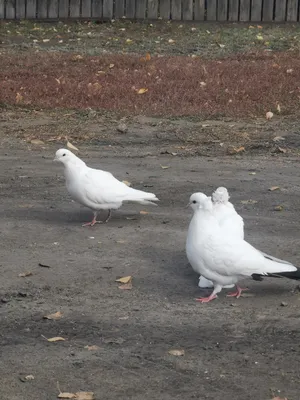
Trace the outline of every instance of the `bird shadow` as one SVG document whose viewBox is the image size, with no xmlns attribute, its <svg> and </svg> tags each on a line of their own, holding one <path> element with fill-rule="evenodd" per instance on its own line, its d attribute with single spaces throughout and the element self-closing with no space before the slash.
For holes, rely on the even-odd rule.
<svg viewBox="0 0 300 400">
<path fill-rule="evenodd" d="M 93 217 L 93 213 L 88 210 L 82 209 L 71 211 L 66 211 L 54 209 L 19 209 L 15 210 L 7 210 L 0 212 L 0 216 L 14 220 L 35 221 L 41 221 L 50 224 L 63 225 L 67 223 L 70 224 L 82 224 L 91 221 Z M 114 225 L 114 223 L 118 224 L 122 221 L 123 224 L 126 220 L 126 218 L 136 220 L 140 220 L 141 216 L 138 214 L 133 212 L 131 213 L 126 212 L 126 213 L 118 211 L 112 211 L 112 216 L 109 222 L 110 224 Z M 97 220 L 101 221 L 105 221 L 107 217 L 108 213 L 107 211 L 101 211 L 98 215 Z"/>
</svg>

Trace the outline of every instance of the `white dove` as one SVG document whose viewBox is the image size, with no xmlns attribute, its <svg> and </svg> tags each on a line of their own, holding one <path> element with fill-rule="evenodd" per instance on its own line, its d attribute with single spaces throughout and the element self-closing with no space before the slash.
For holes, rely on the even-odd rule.
<svg viewBox="0 0 300 400">
<path fill-rule="evenodd" d="M 220 226 L 224 229 L 227 235 L 232 235 L 244 239 L 244 222 L 242 217 L 236 212 L 235 208 L 231 202 L 228 201 L 230 197 L 228 191 L 225 187 L 220 187 L 215 190 L 212 195 L 213 205 L 213 211 L 214 215 L 218 221 Z M 201 276 L 199 280 L 199 287 L 204 288 L 208 288 L 213 287 L 213 283 L 209 281 L 205 278 Z M 260 251 L 263 256 L 271 260 L 292 265 L 287 261 L 279 259 Z M 253 279 L 262 280 L 262 278 L 258 278 L 254 276 Z"/>
<path fill-rule="evenodd" d="M 213 281 L 214 289 L 210 296 L 198 299 L 199 302 L 205 303 L 215 299 L 217 294 L 225 287 L 229 285 L 236 285 L 237 291 L 227 295 L 238 297 L 241 295 L 242 289 L 237 285 L 238 281 L 246 277 L 250 277 L 254 274 L 256 275 L 283 276 L 292 279 L 300 280 L 300 271 L 293 265 L 270 260 L 264 256 L 256 249 L 247 242 L 241 238 L 227 235 L 220 226 L 213 212 L 213 205 L 211 199 L 202 193 L 195 193 L 190 198 L 189 203 L 194 211 L 194 214 L 189 226 L 186 244 L 186 251 L 187 257 L 194 270 L 207 279 Z"/>
<path fill-rule="evenodd" d="M 66 149 L 59 149 L 56 153 L 54 160 L 63 163 L 67 189 L 73 200 L 91 209 L 94 213 L 94 217 L 92 221 L 82 226 L 93 226 L 97 223 L 108 222 L 111 216 L 111 210 L 120 208 L 123 202 L 136 202 L 145 205 L 157 205 L 153 202 L 160 200 L 153 193 L 149 193 L 131 188 L 124 183 L 118 180 L 110 172 L 89 168 L 83 161 L 70 151 Z M 109 211 L 108 215 L 105 221 L 96 221 L 98 212 L 103 209 Z"/>
</svg>

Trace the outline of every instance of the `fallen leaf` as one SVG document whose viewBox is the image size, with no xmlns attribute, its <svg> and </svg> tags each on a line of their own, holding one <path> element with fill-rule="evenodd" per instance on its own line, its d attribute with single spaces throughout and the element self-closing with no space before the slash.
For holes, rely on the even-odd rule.
<svg viewBox="0 0 300 400">
<path fill-rule="evenodd" d="M 256 175 L 256 172 L 249 172 L 249 175 Z"/>
<path fill-rule="evenodd" d="M 60 394 L 59 392 L 58 398 L 63 399 L 76 399 L 76 395 L 74 393 L 62 392 Z"/>
<path fill-rule="evenodd" d="M 57 320 L 62 318 L 63 316 L 63 314 L 59 311 L 57 312 L 52 314 L 46 315 L 43 317 L 44 319 L 53 320 Z"/>
<path fill-rule="evenodd" d="M 289 74 L 291 74 L 293 71 L 293 69 L 288 69 L 286 72 Z"/>
<path fill-rule="evenodd" d="M 278 113 L 282 112 L 281 111 L 280 103 L 279 105 L 278 103 L 276 108 Z"/>
<path fill-rule="evenodd" d="M 143 94 L 149 91 L 148 90 L 147 88 L 142 88 L 138 90 L 137 89 L 137 94 Z"/>
<path fill-rule="evenodd" d="M 259 34 L 256 36 L 257 40 L 261 41 L 264 40 L 263 36 L 260 34 Z"/>
<path fill-rule="evenodd" d="M 120 345 L 120 344 L 124 343 L 125 340 L 122 338 L 108 338 L 101 340 L 104 342 L 102 343 L 109 344 L 116 344 Z"/>
<path fill-rule="evenodd" d="M 132 40 L 130 39 L 126 39 L 126 43 L 128 44 L 132 43 Z"/>
<path fill-rule="evenodd" d="M 281 188 L 278 186 L 273 186 L 271 187 L 267 190 L 272 191 L 279 190 Z"/>
<path fill-rule="evenodd" d="M 29 272 L 21 273 L 17 276 L 22 277 L 26 277 L 34 275 L 32 274 L 34 273 L 27 271 Z"/>
<path fill-rule="evenodd" d="M 128 186 L 130 187 L 131 186 L 131 182 L 125 180 L 121 181 Z"/>
<path fill-rule="evenodd" d="M 68 141 L 67 142 L 67 147 L 72 150 L 77 151 L 79 151 L 79 149 L 73 145 L 73 144 Z"/>
<path fill-rule="evenodd" d="M 116 282 L 118 282 L 126 284 L 130 282 L 131 282 L 132 278 L 132 276 L 124 276 L 126 277 L 122 277 L 116 280 Z"/>
<path fill-rule="evenodd" d="M 171 167 L 169 166 L 165 166 L 161 165 L 159 166 L 163 169 L 167 169 Z"/>
<path fill-rule="evenodd" d="M 232 155 L 237 154 L 241 152 L 244 152 L 245 151 L 245 147 L 242 146 L 237 148 L 238 147 L 231 146 L 230 145 L 227 149 L 228 154 Z"/>
<path fill-rule="evenodd" d="M 283 148 L 278 146 L 277 149 L 278 151 L 282 153 L 286 153 L 287 151 L 287 149 Z"/>
<path fill-rule="evenodd" d="M 76 395 L 75 399 L 78 400 L 93 400 L 95 399 L 94 394 L 93 392 L 77 392 L 75 393 Z"/>
<path fill-rule="evenodd" d="M 96 345 L 88 345 L 83 348 L 87 349 L 89 351 L 95 351 L 99 349 L 100 348 Z"/>
<path fill-rule="evenodd" d="M 241 203 L 244 204 L 255 204 L 258 202 L 255 200 L 250 199 L 248 200 L 242 200 Z"/>
<path fill-rule="evenodd" d="M 30 141 L 31 144 L 38 145 L 44 145 L 44 142 L 41 140 L 38 139 L 34 139 Z"/>
<path fill-rule="evenodd" d="M 220 49 L 221 48 L 224 48 L 226 46 L 223 44 L 219 44 Z"/>
<path fill-rule="evenodd" d="M 83 56 L 81 55 L 76 55 L 72 57 L 72 60 L 77 61 L 78 60 L 82 60 L 83 58 Z"/>
<path fill-rule="evenodd" d="M 182 349 L 179 350 L 175 349 L 174 350 L 170 350 L 167 352 L 171 355 L 176 356 L 183 356 L 185 353 L 186 352 Z"/>
<path fill-rule="evenodd" d="M 141 216 L 142 215 L 146 215 L 150 213 L 146 211 L 141 210 L 143 211 L 140 211 Z"/>
<path fill-rule="evenodd" d="M 25 376 L 21 376 L 20 379 L 22 382 L 30 381 L 35 379 L 33 375 L 27 375 Z"/>
<path fill-rule="evenodd" d="M 51 40 L 49 39 L 43 39 L 42 41 L 45 43 L 49 42 Z"/>
<path fill-rule="evenodd" d="M 114 64 L 110 64 L 109 67 L 110 69 L 114 68 L 115 65 Z"/>
<path fill-rule="evenodd" d="M 266 113 L 266 119 L 269 120 L 273 118 L 274 114 L 270 111 Z"/>
<path fill-rule="evenodd" d="M 281 136 L 278 136 L 274 137 L 273 141 L 275 142 L 284 141 L 285 139 L 285 138 Z"/>
<path fill-rule="evenodd" d="M 278 397 L 274 397 L 274 398 L 271 399 L 274 400 L 288 400 L 285 396 L 285 398 Z"/>
<path fill-rule="evenodd" d="M 172 39 L 170 39 L 167 41 L 171 44 L 175 43 L 176 42 Z"/>
<path fill-rule="evenodd" d="M 263 26 L 259 25 L 257 25 L 258 30 L 259 29 L 263 29 Z"/>
<path fill-rule="evenodd" d="M 64 341 L 67 340 L 62 337 L 58 337 L 46 338 L 46 337 L 42 335 L 42 337 L 46 339 L 48 342 L 53 342 Z"/>
<path fill-rule="evenodd" d="M 23 99 L 23 96 L 19 93 L 17 93 L 16 96 L 16 104 L 20 103 Z"/>
<path fill-rule="evenodd" d="M 133 286 L 131 282 L 128 283 L 117 287 L 120 289 L 125 290 L 130 290 L 134 287 Z"/>
<path fill-rule="evenodd" d="M 150 53 L 146 53 L 146 56 L 145 57 L 146 61 L 150 61 L 151 60 L 151 56 Z"/>
<path fill-rule="evenodd" d="M 283 206 L 279 205 L 274 207 L 274 211 L 283 211 Z"/>
</svg>

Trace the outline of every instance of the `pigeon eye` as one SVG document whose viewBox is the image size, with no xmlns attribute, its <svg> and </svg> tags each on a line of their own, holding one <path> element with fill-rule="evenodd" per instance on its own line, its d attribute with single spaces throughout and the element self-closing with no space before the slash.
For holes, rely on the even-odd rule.
<svg viewBox="0 0 300 400">
<path fill-rule="evenodd" d="M 196 204 L 196 200 L 195 200 L 191 203 Z"/>
<path fill-rule="evenodd" d="M 64 153 L 63 156 L 66 156 L 66 153 Z"/>
</svg>

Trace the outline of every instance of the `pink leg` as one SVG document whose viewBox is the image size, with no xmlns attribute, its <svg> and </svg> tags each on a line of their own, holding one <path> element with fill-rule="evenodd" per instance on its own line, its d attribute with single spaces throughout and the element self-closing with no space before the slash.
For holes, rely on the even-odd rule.
<svg viewBox="0 0 300 400">
<path fill-rule="evenodd" d="M 237 290 L 236 292 L 232 292 L 227 294 L 227 297 L 234 297 L 239 298 L 241 295 L 242 291 L 250 290 L 247 288 L 241 288 L 238 286 L 236 286 Z"/>
<path fill-rule="evenodd" d="M 93 226 L 99 221 L 96 221 L 96 216 L 94 216 L 92 221 L 91 222 L 85 223 L 82 225 L 83 227 L 88 226 Z"/>
<path fill-rule="evenodd" d="M 196 301 L 203 303 L 207 303 L 211 301 L 212 300 L 217 298 L 217 295 L 211 294 L 210 296 L 206 297 L 197 298 Z"/>
</svg>

